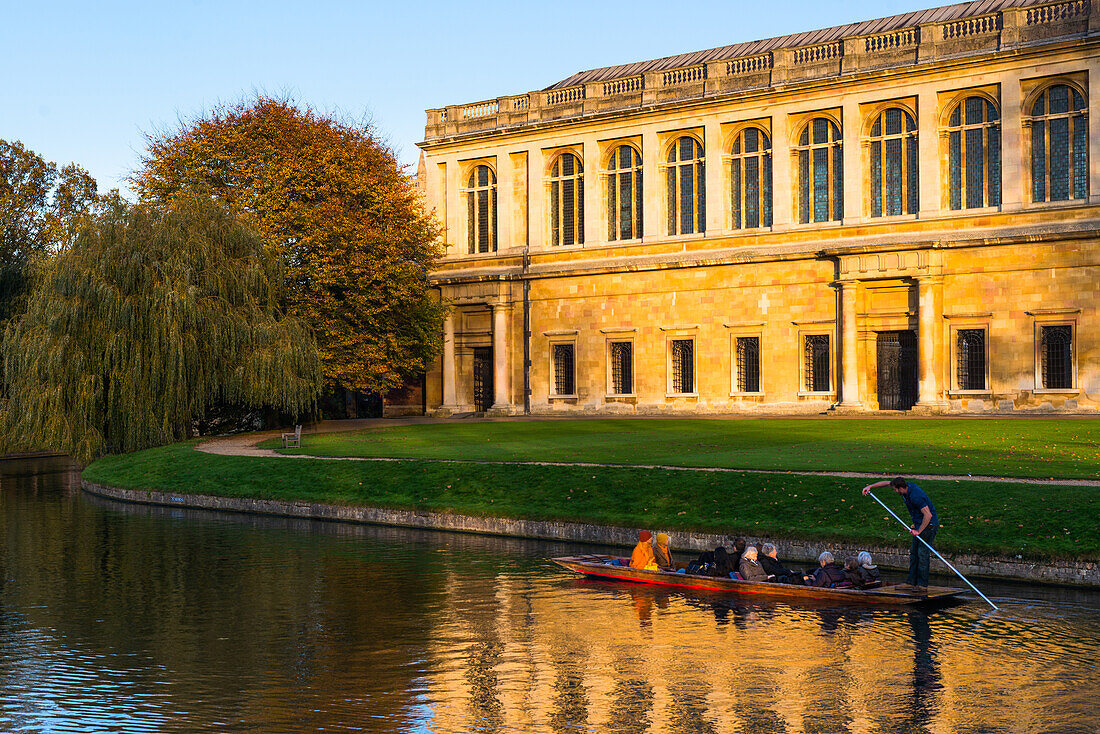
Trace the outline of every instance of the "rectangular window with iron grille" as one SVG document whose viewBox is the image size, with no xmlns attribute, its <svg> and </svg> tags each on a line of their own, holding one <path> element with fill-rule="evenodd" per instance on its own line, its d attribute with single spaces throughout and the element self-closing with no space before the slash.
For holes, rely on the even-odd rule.
<svg viewBox="0 0 1100 734">
<path fill-rule="evenodd" d="M 760 391 L 760 364 L 759 337 L 753 336 L 749 337 L 736 337 L 737 378 L 737 391 L 744 393 L 755 393 Z"/>
<path fill-rule="evenodd" d="M 959 329 L 956 333 L 957 385 L 959 390 L 986 390 L 986 329 Z"/>
<path fill-rule="evenodd" d="M 805 391 L 810 392 L 829 392 L 831 383 L 830 374 L 830 358 L 829 335 L 805 335 L 804 350 L 804 357 Z"/>
<path fill-rule="evenodd" d="M 617 395 L 628 395 L 633 393 L 632 354 L 632 342 L 611 342 L 610 347 L 611 375 L 611 393 Z"/>
<path fill-rule="evenodd" d="M 1073 385 L 1073 334 L 1071 325 L 1040 326 L 1040 353 L 1042 388 L 1047 389 L 1071 389 Z"/>
<path fill-rule="evenodd" d="M 570 343 L 552 344 L 553 384 L 555 396 L 571 396 L 575 394 L 575 353 L 574 344 Z"/>
<path fill-rule="evenodd" d="M 689 394 L 694 392 L 694 340 L 688 339 L 684 340 L 674 340 L 670 342 L 671 371 L 672 371 L 671 389 L 673 394 Z"/>
</svg>

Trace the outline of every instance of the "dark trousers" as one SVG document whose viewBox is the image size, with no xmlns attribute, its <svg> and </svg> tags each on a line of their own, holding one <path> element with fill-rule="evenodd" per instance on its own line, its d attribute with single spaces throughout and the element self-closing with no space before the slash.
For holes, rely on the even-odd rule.
<svg viewBox="0 0 1100 734">
<path fill-rule="evenodd" d="M 928 547 L 913 535 L 910 553 L 910 560 L 908 578 L 908 585 L 928 586 L 929 574 L 930 552 Z M 931 545 L 938 529 L 938 523 L 930 523 L 928 527 L 918 536 Z"/>
</svg>

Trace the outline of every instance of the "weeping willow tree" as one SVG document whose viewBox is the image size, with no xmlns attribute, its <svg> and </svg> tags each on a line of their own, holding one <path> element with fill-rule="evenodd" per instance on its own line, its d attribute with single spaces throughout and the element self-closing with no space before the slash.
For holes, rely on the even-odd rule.
<svg viewBox="0 0 1100 734">
<path fill-rule="evenodd" d="M 313 335 L 304 323 L 279 311 L 283 282 L 280 259 L 264 247 L 257 236 L 209 198 L 181 197 L 169 206 L 116 207 L 83 232 L 72 247 L 52 259 L 32 293 L 26 313 L 6 331 L 2 348 L 8 398 L 2 416 L 5 443 L 11 448 L 50 448 L 87 460 L 106 450 L 128 451 L 169 443 L 189 436 L 193 422 L 212 406 L 228 404 L 298 413 L 311 409 L 320 387 L 320 364 Z"/>
</svg>

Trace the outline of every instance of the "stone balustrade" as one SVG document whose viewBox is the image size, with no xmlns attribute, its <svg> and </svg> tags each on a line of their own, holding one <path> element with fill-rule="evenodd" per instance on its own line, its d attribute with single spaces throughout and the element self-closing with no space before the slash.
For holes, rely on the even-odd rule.
<svg viewBox="0 0 1100 734">
<path fill-rule="evenodd" d="M 733 59 L 721 59 L 699 64 L 474 103 L 428 110 L 424 139 L 428 140 L 538 122 L 634 109 L 676 101 L 805 83 L 864 71 L 891 68 L 1042 43 L 1100 32 L 1100 13 L 1092 13 L 1090 0 L 1062 0 L 942 22 L 933 22 L 865 36 L 772 51 Z"/>
</svg>

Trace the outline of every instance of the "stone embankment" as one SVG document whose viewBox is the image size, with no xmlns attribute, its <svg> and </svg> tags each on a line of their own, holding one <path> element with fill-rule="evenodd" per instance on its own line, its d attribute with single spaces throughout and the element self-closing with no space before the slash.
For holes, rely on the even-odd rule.
<svg viewBox="0 0 1100 734">
<path fill-rule="evenodd" d="M 450 513 L 213 496 L 112 488 L 82 481 L 83 489 L 92 494 L 126 502 L 366 524 L 372 524 L 607 545 L 626 550 L 635 545 L 638 529 L 578 523 L 467 516 Z M 1026 559 L 959 554 L 949 558 L 957 569 L 969 576 L 1100 588 L 1100 565 L 1095 562 L 1058 560 L 1041 563 Z M 831 542 L 827 544 L 794 540 L 749 538 L 750 542 L 774 541 L 784 561 L 813 564 L 825 544 L 840 560 L 863 549 L 871 552 L 879 566 L 902 570 L 908 567 L 908 542 L 902 539 L 896 547 L 858 547 Z M 680 533 L 674 539 L 674 548 L 681 552 L 707 550 L 721 544 L 729 544 L 730 538 L 721 535 Z M 932 572 L 949 572 L 938 559 L 932 557 Z"/>
</svg>

